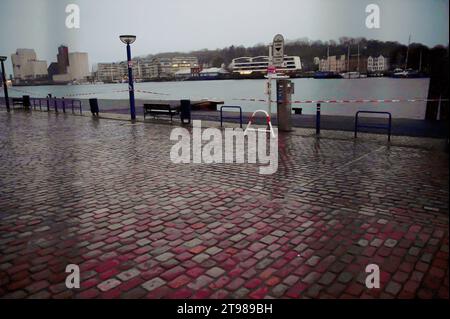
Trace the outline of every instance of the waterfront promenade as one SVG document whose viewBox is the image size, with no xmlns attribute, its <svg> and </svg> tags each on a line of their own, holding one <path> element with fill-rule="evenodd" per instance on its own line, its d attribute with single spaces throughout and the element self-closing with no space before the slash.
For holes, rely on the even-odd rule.
<svg viewBox="0 0 450 319">
<path fill-rule="evenodd" d="M 169 159 L 171 125 L 154 122 L 132 124 L 117 115 L 109 116 L 117 120 L 40 112 L 15 111 L 9 114 L 1 110 L 0 115 L 0 298 L 441 298 L 448 298 L 448 197 L 449 177 L 448 156 L 442 140 L 395 136 L 388 145 L 385 136 L 364 134 L 355 140 L 350 132 L 324 131 L 322 138 L 316 138 L 312 130 L 298 128 L 292 134 L 279 134 L 279 169 L 274 175 L 259 175 L 255 164 L 173 164 Z M 376 263 L 381 268 L 381 288 L 368 290 L 365 285 L 365 266 Z M 81 289 L 66 289 L 66 264 L 79 264 L 81 269 Z"/>
<path fill-rule="evenodd" d="M 431 121 L 416 119 L 400 118 L 393 115 L 392 126 L 392 135 L 423 137 L 443 138 L 447 136 L 449 128 L 448 121 Z M 342 105 L 338 105 L 322 104 L 321 113 L 321 128 L 325 130 L 354 131 L 355 114 L 349 115 L 337 115 L 330 112 L 331 108 L 342 108 Z M 316 125 L 316 105 L 311 103 L 309 104 L 293 104 L 291 108 L 303 108 L 303 114 L 292 114 L 292 127 L 313 129 Z M 99 103 L 100 113 L 123 114 L 129 114 L 128 100 L 113 100 L 99 99 Z M 198 119 L 204 121 L 220 122 L 220 109 L 221 105 L 218 105 L 217 111 L 205 111 L 197 110 L 192 112 L 193 119 Z M 239 113 L 234 109 L 232 113 L 226 107 L 223 113 L 226 118 L 224 122 L 239 123 Z M 372 125 L 387 125 L 387 120 L 385 115 L 380 118 L 372 118 L 362 117 L 361 123 L 369 123 Z M 136 111 L 137 115 L 143 115 L 143 104 L 154 102 L 167 102 L 163 100 L 136 100 Z M 247 124 L 252 112 L 245 112 L 245 107 L 243 107 L 243 122 Z M 89 112 L 89 101 L 86 99 L 80 99 L 84 111 Z M 277 124 L 276 107 L 275 102 L 273 106 L 274 113 L 272 117 L 273 124 Z M 369 129 L 369 132 L 384 134 L 387 130 L 375 129 Z M 256 108 L 266 109 L 268 107 L 260 102 L 255 104 L 260 106 Z M 365 110 L 365 104 L 354 104 L 361 106 L 356 110 Z M 172 100 L 172 105 L 179 106 L 179 101 Z M 241 105 L 238 100 L 228 105 Z M 264 123 L 265 119 L 262 118 L 259 122 Z M 311 111 L 315 114 L 304 114 Z M 392 107 L 398 107 L 395 103 Z"/>
</svg>

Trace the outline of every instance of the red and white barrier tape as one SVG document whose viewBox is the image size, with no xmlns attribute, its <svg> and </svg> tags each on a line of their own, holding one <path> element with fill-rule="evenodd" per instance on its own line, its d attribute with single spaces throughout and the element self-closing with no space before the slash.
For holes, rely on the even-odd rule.
<svg viewBox="0 0 450 319">
<path fill-rule="evenodd" d="M 9 87 L 10 90 L 14 90 L 15 91 L 24 93 L 28 94 L 33 95 L 36 93 L 28 91 L 22 89 L 12 88 L 14 87 Z"/>
<path fill-rule="evenodd" d="M 412 102 L 435 102 L 442 101 L 440 102 L 450 101 L 447 99 L 433 99 L 418 98 L 414 99 L 348 99 L 326 100 L 294 100 L 290 102 L 293 104 L 311 104 L 322 103 L 326 104 L 327 103 L 331 104 L 336 103 L 334 104 L 355 103 L 389 103 Z M 241 98 L 237 99 L 232 100 L 240 101 L 263 102 L 267 103 L 267 99 L 245 98 Z M 276 100 L 272 100 L 273 104 L 278 102 Z"/>
<path fill-rule="evenodd" d="M 406 102 L 410 103 L 419 102 L 448 102 L 450 99 L 434 99 L 420 98 L 406 99 L 401 98 L 397 99 L 341 99 L 319 100 L 292 100 L 291 103 L 294 104 L 315 104 L 319 103 L 326 104 L 335 104 L 358 103 L 402 103 Z M 117 93 L 128 92 L 127 88 L 120 90 L 116 90 L 105 92 L 97 92 L 79 93 L 67 94 L 63 97 L 74 97 L 96 95 L 108 93 Z M 268 103 L 267 99 L 253 98 L 234 98 L 231 100 L 238 101 L 261 102 Z M 135 92 L 148 94 L 169 96 L 173 94 L 157 92 L 135 89 Z M 32 95 L 36 95 L 36 93 L 16 88 L 9 88 L 12 90 Z M 226 99 L 213 98 L 200 98 L 197 100 L 219 101 L 223 101 Z M 271 102 L 276 103 L 281 101 L 272 100 Z M 195 98 L 191 98 L 192 100 L 196 100 Z"/>
<path fill-rule="evenodd" d="M 163 93 L 148 91 L 136 89 L 134 91 L 136 92 L 150 94 L 159 95 L 163 95 L 168 96 L 172 94 Z"/>
<path fill-rule="evenodd" d="M 123 90 L 115 90 L 107 92 L 92 92 L 82 93 L 78 93 L 68 94 L 64 96 L 67 97 L 72 97 L 76 96 L 76 97 L 80 96 L 84 96 L 95 95 L 109 93 L 115 93 L 126 92 L 129 90 L 125 90 L 121 89 Z"/>
<path fill-rule="evenodd" d="M 121 89 L 123 90 L 114 90 L 106 92 L 93 92 L 79 93 L 65 94 L 64 97 L 77 97 L 81 96 L 98 95 L 108 93 L 118 93 L 127 92 L 130 90 L 126 89 Z M 134 91 L 136 92 L 148 94 L 161 95 L 165 95 L 167 96 L 171 94 L 157 92 L 135 89 Z M 21 89 L 14 88 L 10 88 L 10 89 L 15 91 L 32 95 L 39 95 L 35 92 L 32 92 Z"/>
</svg>

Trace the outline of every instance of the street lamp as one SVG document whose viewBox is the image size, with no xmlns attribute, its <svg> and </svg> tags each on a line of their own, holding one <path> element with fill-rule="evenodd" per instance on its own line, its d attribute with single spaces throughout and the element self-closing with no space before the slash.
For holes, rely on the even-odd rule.
<svg viewBox="0 0 450 319">
<path fill-rule="evenodd" d="M 130 108 L 131 118 L 132 122 L 136 119 L 135 108 L 134 87 L 133 79 L 132 70 L 131 51 L 130 44 L 134 43 L 136 39 L 136 36 L 132 35 L 120 35 L 120 40 L 127 45 L 127 58 L 128 70 L 129 92 Z"/>
<path fill-rule="evenodd" d="M 0 56 L 1 65 L 2 79 L 3 84 L 5 101 L 6 105 L 7 111 L 10 112 L 10 108 L 9 101 L 7 84 L 6 79 L 4 63 L 7 59 L 7 57 L 5 56 Z"/>
</svg>

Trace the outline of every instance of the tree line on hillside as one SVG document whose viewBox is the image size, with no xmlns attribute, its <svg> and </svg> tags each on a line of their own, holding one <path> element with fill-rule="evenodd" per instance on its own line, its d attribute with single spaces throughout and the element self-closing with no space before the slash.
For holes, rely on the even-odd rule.
<svg viewBox="0 0 450 319">
<path fill-rule="evenodd" d="M 407 46 L 393 41 L 368 40 L 364 38 L 356 38 L 342 37 L 337 41 L 332 40 L 328 41 L 313 41 L 306 39 L 302 39 L 291 41 L 286 41 L 285 46 L 285 55 L 291 55 L 300 56 L 302 62 L 303 70 L 308 71 L 316 70 L 318 66 L 314 64 L 314 57 L 326 58 L 328 49 L 330 55 L 347 55 L 349 45 L 351 55 L 355 57 L 359 43 L 360 57 L 377 56 L 382 55 L 389 58 L 391 68 L 404 68 L 407 50 Z M 226 48 L 211 50 L 206 49 L 188 52 L 169 52 L 152 55 L 148 55 L 147 58 L 160 57 L 170 57 L 182 55 L 196 56 L 201 64 L 207 64 L 212 66 L 219 67 L 224 63 L 227 67 L 234 58 L 245 56 L 253 57 L 263 55 L 268 55 L 268 47 L 264 44 L 258 44 L 252 47 L 236 46 L 232 45 Z M 412 43 L 409 48 L 408 59 L 408 68 L 419 69 L 420 61 L 422 71 L 427 73 L 431 72 L 430 67 L 448 59 L 448 45 L 445 47 L 440 45 L 432 48 L 419 43 Z"/>
</svg>

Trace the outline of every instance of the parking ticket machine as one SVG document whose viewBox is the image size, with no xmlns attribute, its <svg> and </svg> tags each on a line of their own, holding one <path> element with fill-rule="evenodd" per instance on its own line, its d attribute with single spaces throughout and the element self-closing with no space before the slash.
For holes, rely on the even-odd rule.
<svg viewBox="0 0 450 319">
<path fill-rule="evenodd" d="M 291 115 L 292 111 L 291 106 L 291 97 L 294 92 L 294 84 L 292 81 L 284 79 L 278 79 L 277 82 L 277 109 L 278 131 L 292 131 L 292 122 Z"/>
</svg>

